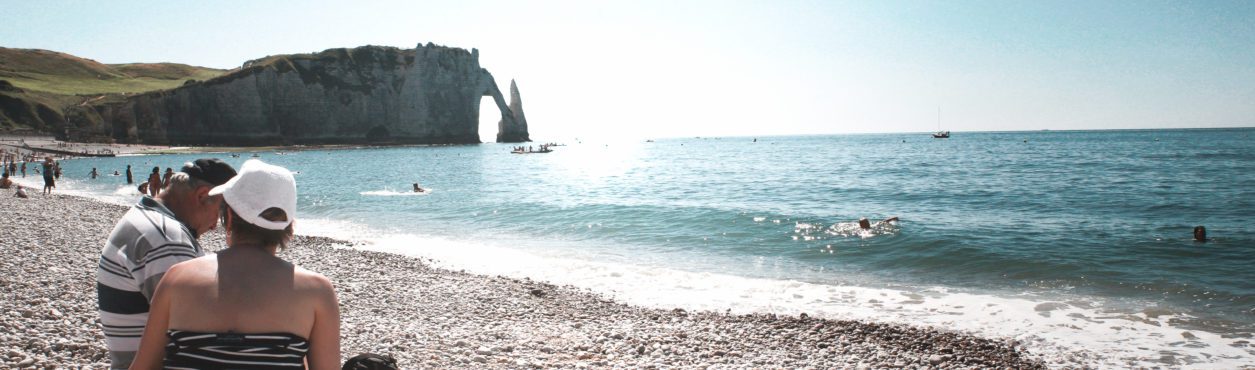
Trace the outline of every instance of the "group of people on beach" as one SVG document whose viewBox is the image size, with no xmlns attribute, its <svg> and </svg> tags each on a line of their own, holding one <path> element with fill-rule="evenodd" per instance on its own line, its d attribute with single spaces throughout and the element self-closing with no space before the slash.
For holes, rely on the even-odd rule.
<svg viewBox="0 0 1255 370">
<path fill-rule="evenodd" d="M 237 172 L 232 166 L 213 157 L 188 162 L 177 172 L 168 171 L 163 179 L 156 167 L 149 178 L 149 191 L 119 220 L 103 248 L 97 271 L 99 311 L 112 369 L 201 368 L 294 368 L 340 369 L 339 304 L 330 280 L 318 273 L 301 268 L 276 256 L 277 252 L 287 247 L 293 236 L 297 197 L 295 180 L 290 170 L 254 159 L 245 162 Z M 396 369 L 395 361 L 386 356 L 366 354 L 352 358 L 343 369 Z M 225 230 L 227 248 L 214 254 L 205 254 L 197 239 L 221 224 Z"/>
<path fill-rule="evenodd" d="M 60 165 L 49 155 L 41 165 L 42 171 L 36 170 L 37 173 L 41 173 L 44 181 L 43 194 L 48 196 L 56 185 L 56 180 L 60 178 L 61 174 Z M 16 187 L 15 197 L 24 198 L 29 197 L 23 186 L 14 182 L 10 177 L 17 172 L 17 167 L 15 163 L 11 162 L 3 164 L 3 172 L 0 176 L 0 189 L 10 189 Z M 25 177 L 25 162 L 21 166 L 23 177 Z"/>
</svg>

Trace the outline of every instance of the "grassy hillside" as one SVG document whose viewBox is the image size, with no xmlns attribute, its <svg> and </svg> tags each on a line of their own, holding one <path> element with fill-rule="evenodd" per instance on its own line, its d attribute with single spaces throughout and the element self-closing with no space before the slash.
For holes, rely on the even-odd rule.
<svg viewBox="0 0 1255 370">
<path fill-rule="evenodd" d="M 14 49 L 0 47 L 0 80 L 7 80 L 15 87 L 28 91 L 35 91 L 66 95 L 114 93 L 135 93 L 173 88 L 181 85 L 190 79 L 203 80 L 222 75 L 227 71 L 172 63 L 109 65 L 67 54 L 52 51 L 32 49 Z"/>
</svg>

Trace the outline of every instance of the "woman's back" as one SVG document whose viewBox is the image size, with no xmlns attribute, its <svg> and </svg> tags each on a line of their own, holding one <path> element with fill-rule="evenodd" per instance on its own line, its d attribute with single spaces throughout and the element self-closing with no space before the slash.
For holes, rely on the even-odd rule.
<svg viewBox="0 0 1255 370">
<path fill-rule="evenodd" d="M 188 261 L 171 269 L 163 279 L 163 284 L 169 284 L 171 296 L 169 329 L 202 332 L 266 333 L 283 332 L 309 338 L 319 308 L 334 302 L 334 292 L 330 282 L 325 277 L 297 267 L 270 254 L 259 248 L 233 247 L 216 254 Z"/>
</svg>

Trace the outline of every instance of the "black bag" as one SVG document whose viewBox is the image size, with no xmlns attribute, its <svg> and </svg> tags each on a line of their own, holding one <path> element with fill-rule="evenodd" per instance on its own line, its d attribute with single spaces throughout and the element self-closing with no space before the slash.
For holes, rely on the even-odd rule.
<svg viewBox="0 0 1255 370">
<path fill-rule="evenodd" d="M 395 359 L 390 356 L 368 353 L 364 353 L 353 357 L 346 361 L 342 367 L 342 370 L 399 370 Z"/>
</svg>

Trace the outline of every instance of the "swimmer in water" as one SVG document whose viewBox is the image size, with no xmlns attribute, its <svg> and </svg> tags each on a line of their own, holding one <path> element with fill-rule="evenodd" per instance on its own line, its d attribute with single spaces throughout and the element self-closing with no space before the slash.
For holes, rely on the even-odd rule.
<svg viewBox="0 0 1255 370">
<path fill-rule="evenodd" d="M 871 229 L 872 225 L 867 218 L 862 218 L 858 221 L 860 229 Z M 899 221 L 899 217 L 895 216 L 875 223 L 877 224 L 886 223 Z"/>
<path fill-rule="evenodd" d="M 1200 225 L 1194 228 L 1193 233 L 1194 237 L 1194 241 L 1199 242 L 1206 242 L 1210 240 L 1206 235 L 1206 230 L 1204 226 Z"/>
<path fill-rule="evenodd" d="M 417 193 L 421 193 L 426 191 L 423 188 L 419 187 L 418 183 L 414 183 L 413 186 L 413 191 Z"/>
</svg>

